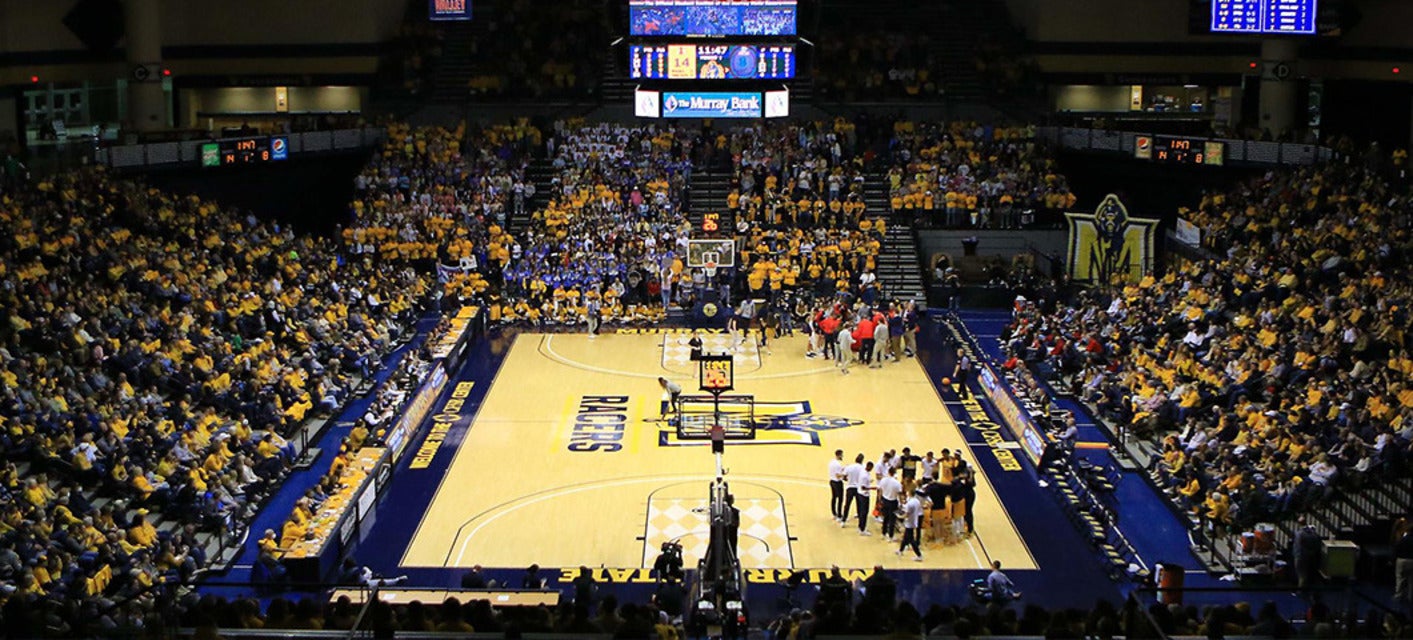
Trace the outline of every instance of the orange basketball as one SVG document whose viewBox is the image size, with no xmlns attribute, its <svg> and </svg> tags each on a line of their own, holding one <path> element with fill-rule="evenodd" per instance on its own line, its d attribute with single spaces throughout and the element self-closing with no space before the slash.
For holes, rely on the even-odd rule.
<svg viewBox="0 0 1413 640">
<path fill-rule="evenodd" d="M 942 380 L 942 384 L 945 386 L 951 386 L 952 382 L 950 378 L 951 377 L 944 377 Z"/>
</svg>

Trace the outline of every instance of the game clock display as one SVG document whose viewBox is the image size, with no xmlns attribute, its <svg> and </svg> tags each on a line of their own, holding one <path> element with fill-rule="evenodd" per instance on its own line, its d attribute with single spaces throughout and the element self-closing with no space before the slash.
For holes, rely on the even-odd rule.
<svg viewBox="0 0 1413 640">
<path fill-rule="evenodd" d="M 1161 163 L 1198 165 L 1221 166 L 1225 164 L 1225 143 L 1202 139 L 1165 136 L 1138 136 L 1135 140 L 1135 157 Z"/>
<path fill-rule="evenodd" d="M 703 215 L 700 230 L 705 237 L 730 237 L 736 233 L 736 220 L 733 212 L 727 211 L 723 212 L 708 212 Z"/>
<path fill-rule="evenodd" d="M 287 160 L 289 153 L 288 139 L 282 135 L 272 137 L 257 137 L 223 140 L 202 144 L 201 149 L 201 167 L 213 167 L 246 164 L 255 164 Z"/>
<path fill-rule="evenodd" d="M 734 385 L 734 358 L 729 355 L 703 355 L 699 361 L 700 369 L 700 386 L 701 390 L 712 392 L 730 391 Z"/>
<path fill-rule="evenodd" d="M 790 79 L 795 77 L 796 69 L 795 49 L 793 45 L 783 44 L 760 45 L 669 44 L 665 45 L 630 45 L 630 77 L 634 79 L 665 80 L 725 80 Z"/>
</svg>

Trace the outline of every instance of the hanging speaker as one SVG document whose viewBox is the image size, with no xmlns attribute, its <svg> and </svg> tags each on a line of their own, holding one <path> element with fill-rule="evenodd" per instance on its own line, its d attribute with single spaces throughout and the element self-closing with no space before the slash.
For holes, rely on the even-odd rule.
<svg viewBox="0 0 1413 640">
<path fill-rule="evenodd" d="M 63 23 L 90 51 L 107 51 L 115 47 L 125 34 L 124 11 L 123 6 L 119 0 L 81 0 L 64 16 Z"/>
</svg>

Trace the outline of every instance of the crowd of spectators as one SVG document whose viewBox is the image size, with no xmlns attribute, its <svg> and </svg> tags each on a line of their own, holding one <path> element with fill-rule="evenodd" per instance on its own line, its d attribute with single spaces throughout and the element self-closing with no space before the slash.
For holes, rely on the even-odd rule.
<svg viewBox="0 0 1413 640">
<path fill-rule="evenodd" d="M 358 181 L 351 226 L 342 233 L 353 254 L 375 254 L 384 261 L 439 263 L 447 297 L 485 305 L 490 323 L 525 321 L 538 325 L 583 323 L 591 303 L 610 321 L 650 321 L 663 317 L 662 287 L 678 274 L 689 228 L 680 208 L 689 175 L 694 140 L 669 127 L 633 127 L 560 120 L 547 135 L 523 122 L 469 136 L 464 129 L 399 129 Z M 523 176 L 530 154 L 544 148 L 552 173 L 544 206 L 529 207 L 537 188 Z M 508 233 L 508 216 L 519 216 L 529 224 L 517 238 Z"/>
<path fill-rule="evenodd" d="M 7 586 L 3 625 L 36 620 L 60 633 L 138 610 L 152 599 L 148 588 L 163 581 L 189 578 L 209 560 L 198 533 L 239 528 L 243 513 L 281 479 L 292 451 L 285 439 L 310 416 L 340 407 L 356 382 L 379 368 L 379 355 L 403 332 L 430 282 L 410 269 L 340 256 L 333 244 L 190 197 L 177 197 L 91 169 L 58 175 L 7 191 L 0 201 L 0 305 L 6 317 L 0 328 L 0 450 L 5 460 L 0 485 L 0 579 Z"/>
<path fill-rule="evenodd" d="M 1059 304 L 1046 314 L 1037 305 L 1021 310 L 1004 339 L 1007 350 L 1057 373 L 1105 418 L 1129 433 L 1162 442 L 1152 471 L 1177 502 L 1210 522 L 1244 527 L 1311 507 L 1332 495 L 1393 474 L 1406 473 L 1413 433 L 1413 364 L 1405 339 L 1413 293 L 1407 259 L 1409 238 L 1408 194 L 1368 166 L 1345 157 L 1322 165 L 1268 172 L 1226 191 L 1207 194 L 1195 209 L 1178 212 L 1200 228 L 1203 245 L 1217 254 L 1213 258 L 1175 265 L 1167 273 L 1089 291 L 1072 305 Z"/>
<path fill-rule="evenodd" d="M 1030 58 L 1020 53 L 1021 43 L 1002 34 L 982 33 L 975 45 L 973 62 L 977 75 L 985 90 L 993 96 L 1002 97 L 1008 96 L 1021 97 L 1043 94 L 1045 85 L 1040 79 L 1039 66 Z"/>
<path fill-rule="evenodd" d="M 838 118 L 828 121 L 731 127 L 628 126 L 561 121 L 544 133 L 524 123 L 470 134 L 466 129 L 394 129 L 386 148 L 359 178 L 350 227 L 342 232 L 351 252 L 394 261 L 438 261 L 449 298 L 486 305 L 489 321 L 571 325 L 585 322 L 591 308 L 607 321 L 654 322 L 674 303 L 688 309 L 706 287 L 721 287 L 727 304 L 742 293 L 775 301 L 782 292 L 828 297 L 843 291 L 858 296 L 870 285 L 886 228 L 886 211 L 868 211 L 864 201 L 865 175 L 878 159 L 853 120 Z M 998 129 L 967 122 L 933 126 L 901 121 L 891 128 L 889 185 L 898 211 L 939 211 L 989 227 L 994 205 L 997 225 L 1018 226 L 1022 207 L 1062 208 L 1074 202 L 1064 180 L 1035 149 L 1028 129 Z M 694 165 L 729 170 L 731 191 L 720 204 L 732 222 L 740 255 L 716 280 L 685 265 L 686 243 L 692 232 L 683 211 Z M 530 157 L 543 148 L 552 172 L 542 204 L 530 205 L 537 187 L 524 176 Z M 528 227 L 511 235 L 509 216 L 529 221 Z"/>
<path fill-rule="evenodd" d="M 652 126 L 638 127 L 565 121 L 557 124 L 552 146 L 550 200 L 544 208 L 533 211 L 520 254 L 512 256 L 504 275 L 500 319 L 576 324 L 584 322 L 592 306 L 607 321 L 653 321 L 663 317 L 662 291 L 664 278 L 679 257 L 685 254 L 685 241 L 691 229 L 681 205 L 691 166 L 692 141 L 674 128 Z"/>
<path fill-rule="evenodd" d="M 895 600 L 896 584 L 887 572 L 877 568 L 869 577 L 851 583 L 836 575 L 824 581 L 813 603 L 758 622 L 766 638 L 799 640 L 840 635 L 907 638 L 930 637 L 1008 637 L 1089 638 L 1189 636 L 1319 637 L 1324 638 L 1403 638 L 1411 631 L 1406 618 L 1398 614 L 1338 609 L 1318 602 L 1301 611 L 1281 611 L 1273 601 L 1254 607 L 1247 601 L 1221 605 L 1144 604 L 1133 598 L 1120 605 L 1101 599 L 1092 609 L 1049 609 L 1033 604 L 976 602 L 915 604 Z M 402 631 L 457 633 L 497 633 L 510 638 L 532 633 L 565 635 L 591 634 L 625 638 L 673 639 L 691 636 L 682 619 L 682 592 L 675 582 L 665 580 L 648 603 L 621 602 L 613 595 L 596 596 L 586 602 L 566 598 L 556 607 L 493 607 L 484 599 L 465 602 L 453 597 L 441 602 L 373 603 L 359 628 L 383 637 Z M 274 598 L 263 611 L 258 600 L 190 596 L 170 609 L 171 623 L 214 637 L 222 630 L 351 630 L 357 622 L 360 607 L 345 597 L 331 602 Z M 1299 626 L 1289 622 L 1292 617 L 1304 620 Z"/>
<path fill-rule="evenodd" d="M 828 98 L 846 99 L 853 95 L 868 100 L 935 98 L 946 93 L 939 66 L 932 50 L 932 40 L 925 34 L 899 32 L 897 28 L 859 31 L 855 25 L 847 32 L 821 36 L 818 54 L 820 58 L 814 84 L 820 93 Z"/>
<path fill-rule="evenodd" d="M 718 132 L 714 146 L 731 157 L 731 187 L 724 206 L 736 223 L 735 236 L 740 242 L 736 289 L 757 298 L 776 301 L 782 293 L 807 292 L 817 297 L 832 297 L 837 291 L 859 296 L 863 288 L 876 281 L 873 272 L 887 222 L 868 213 L 863 199 L 865 158 L 856 152 L 858 141 L 854 125 L 844 118 L 829 121 L 765 125 Z"/>
<path fill-rule="evenodd" d="M 608 16 L 599 3 L 582 0 L 557 3 L 552 11 L 541 10 L 532 0 L 500 0 L 490 3 L 478 3 L 475 10 L 481 13 L 476 19 L 489 25 L 469 40 L 471 63 L 477 72 L 469 79 L 467 90 L 473 98 L 580 98 L 596 91 L 603 72 L 604 55 L 609 55 Z"/>
<path fill-rule="evenodd" d="M 464 122 L 456 128 L 428 127 L 414 130 L 403 123 L 389 126 L 387 142 L 355 180 L 355 197 L 350 207 L 350 223 L 341 233 L 348 254 L 375 256 L 388 263 L 409 262 L 430 265 L 431 261 L 455 262 L 463 258 L 475 258 L 485 263 L 500 244 L 487 241 L 504 227 L 507 216 L 526 202 L 524 173 L 531 151 L 541 143 L 540 131 L 523 120 L 471 131 Z"/>
<path fill-rule="evenodd" d="M 435 23 L 428 20 L 422 15 L 410 16 L 402 23 L 396 36 L 389 42 L 385 65 L 380 70 L 380 83 L 384 89 L 396 89 L 398 93 L 409 96 L 421 96 L 432 81 L 432 73 L 437 67 L 443 52 L 445 36 Z"/>
<path fill-rule="evenodd" d="M 906 213 L 923 225 L 936 226 L 1009 229 L 1021 227 L 1026 213 L 1038 210 L 1062 210 L 1073 206 L 1076 200 L 1064 176 L 1057 173 L 1054 159 L 1044 154 L 1034 141 L 1035 131 L 1030 127 L 1001 127 L 973 122 L 921 123 L 902 121 L 895 124 L 887 176 L 891 207 L 896 212 Z"/>
</svg>

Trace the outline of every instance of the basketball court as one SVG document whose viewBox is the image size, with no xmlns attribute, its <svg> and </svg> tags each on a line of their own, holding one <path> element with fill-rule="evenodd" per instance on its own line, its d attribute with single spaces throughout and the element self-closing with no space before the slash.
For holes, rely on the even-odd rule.
<svg viewBox="0 0 1413 640">
<path fill-rule="evenodd" d="M 519 334 L 426 510 L 400 564 L 406 567 L 520 567 L 535 563 L 548 567 L 650 568 L 664 540 L 681 542 L 687 566 L 694 566 L 707 542 L 707 489 L 716 472 L 709 441 L 692 437 L 714 414 L 710 397 L 700 392 L 698 363 L 691 360 L 686 331 L 600 334 Z M 704 333 L 704 353 L 733 353 L 734 387 L 720 404 L 728 425 L 738 430 L 749 421 L 756 426 L 753 439 L 728 440 L 723 463 L 741 515 L 739 553 L 743 569 L 773 569 L 883 566 L 914 569 L 982 569 L 998 558 L 1010 569 L 1035 569 L 1036 564 L 980 466 L 921 365 L 913 359 L 872 370 L 856 365 L 851 375 L 842 375 L 828 360 L 804 358 L 804 335 L 771 342 L 772 355 L 758 350 L 751 340 L 735 351 L 724 333 Z M 826 468 L 835 448 L 876 461 L 884 450 L 906 446 L 918 453 L 960 448 L 978 475 L 974 538 L 951 546 L 925 545 L 923 562 L 893 555 L 897 545 L 883 541 L 880 523 L 870 522 L 871 537 L 861 537 L 854 523 L 841 529 L 830 516 Z M 678 382 L 692 399 L 683 405 L 687 433 L 681 431 L 658 383 L 659 375 Z"/>
</svg>

